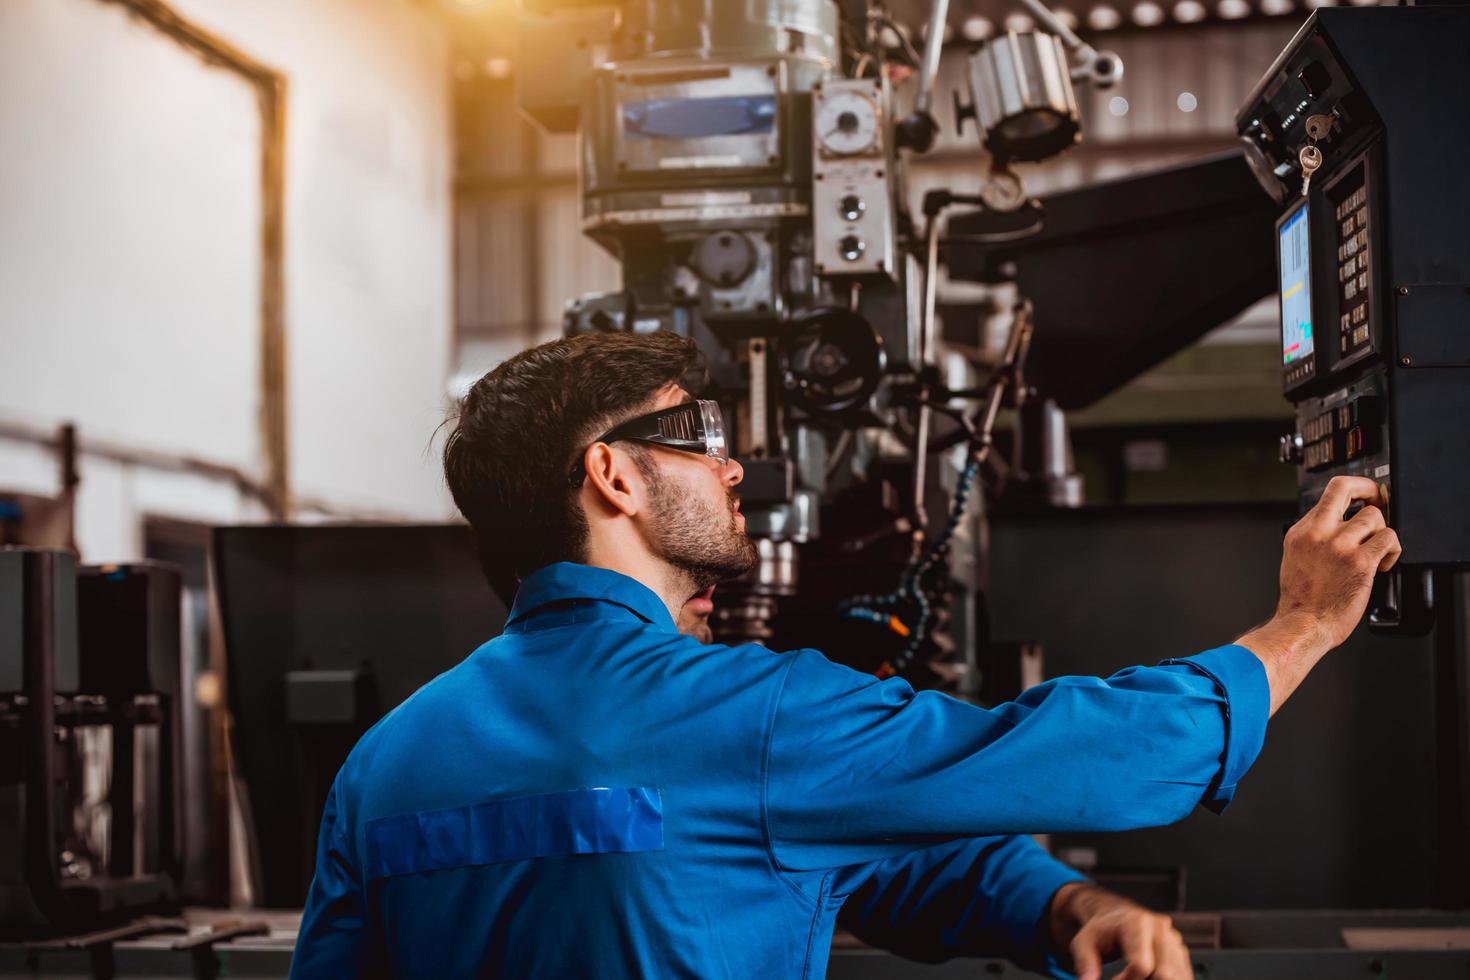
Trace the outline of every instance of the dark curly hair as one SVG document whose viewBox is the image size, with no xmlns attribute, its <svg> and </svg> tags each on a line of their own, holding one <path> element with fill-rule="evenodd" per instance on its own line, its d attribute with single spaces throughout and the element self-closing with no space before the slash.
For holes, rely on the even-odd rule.
<svg viewBox="0 0 1470 980">
<path fill-rule="evenodd" d="M 602 432 L 645 411 L 659 390 L 672 381 L 696 393 L 704 381 L 705 363 L 694 341 L 668 332 L 641 334 L 618 332 L 577 335 L 548 342 L 513 356 L 477 381 L 458 405 L 458 415 L 443 452 L 445 476 L 454 501 L 475 532 L 484 569 L 497 593 L 505 600 L 514 594 L 516 580 L 549 563 L 584 560 L 588 526 L 578 499 L 579 489 L 569 485 L 568 474 L 579 454 Z"/>
</svg>

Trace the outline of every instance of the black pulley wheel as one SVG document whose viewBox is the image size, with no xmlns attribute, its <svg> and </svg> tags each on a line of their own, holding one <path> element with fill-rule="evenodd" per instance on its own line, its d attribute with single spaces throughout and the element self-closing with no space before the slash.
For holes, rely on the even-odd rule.
<svg viewBox="0 0 1470 980">
<path fill-rule="evenodd" d="M 836 307 L 823 307 L 809 311 L 798 318 L 781 348 L 786 392 L 793 402 L 807 412 L 819 415 L 838 415 L 863 407 L 877 388 L 887 362 L 881 339 L 866 319 L 854 312 Z"/>
</svg>

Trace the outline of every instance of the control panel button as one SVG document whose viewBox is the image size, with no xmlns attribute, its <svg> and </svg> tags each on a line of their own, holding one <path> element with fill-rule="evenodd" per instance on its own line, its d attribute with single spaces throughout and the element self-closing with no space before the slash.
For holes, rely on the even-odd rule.
<svg viewBox="0 0 1470 980">
<path fill-rule="evenodd" d="M 838 243 L 840 256 L 848 261 L 856 261 L 862 256 L 866 249 L 866 243 L 858 236 L 849 234 L 843 237 Z"/>
<path fill-rule="evenodd" d="M 839 200 L 839 212 L 846 221 L 855 221 L 859 219 L 866 209 L 866 204 L 862 197 L 856 194 L 847 194 Z"/>
</svg>

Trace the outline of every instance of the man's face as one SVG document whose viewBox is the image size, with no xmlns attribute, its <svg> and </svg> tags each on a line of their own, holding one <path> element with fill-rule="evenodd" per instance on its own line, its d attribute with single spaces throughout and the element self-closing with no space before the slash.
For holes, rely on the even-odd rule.
<svg viewBox="0 0 1470 980">
<path fill-rule="evenodd" d="M 656 556 L 689 575 L 697 592 L 750 570 L 757 560 L 756 546 L 745 531 L 745 517 L 739 511 L 739 498 L 735 489 L 743 474 L 737 462 L 722 464 L 708 457 L 646 444 L 639 447 L 639 469 L 647 485 L 650 504 L 648 522 L 650 546 Z M 658 408 L 668 407 L 688 399 L 686 394 L 676 387 L 660 393 Z"/>
</svg>

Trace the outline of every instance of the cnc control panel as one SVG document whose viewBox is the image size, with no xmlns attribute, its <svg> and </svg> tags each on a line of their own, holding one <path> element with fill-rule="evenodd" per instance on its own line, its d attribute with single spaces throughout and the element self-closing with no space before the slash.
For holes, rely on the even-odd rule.
<svg viewBox="0 0 1470 980">
<path fill-rule="evenodd" d="M 1281 207 L 1277 225 L 1282 389 L 1295 408 L 1295 430 L 1282 439 L 1282 459 L 1297 466 L 1302 509 L 1310 508 L 1334 475 L 1366 476 L 1382 485 L 1389 523 L 1400 533 L 1406 566 L 1470 565 L 1470 440 L 1463 435 L 1462 420 L 1470 416 L 1470 187 L 1470 131 L 1445 124 L 1444 105 L 1462 114 L 1470 104 L 1470 80 L 1458 66 L 1470 28 L 1470 7 L 1439 6 L 1398 8 L 1322 8 L 1313 14 L 1237 113 L 1237 129 L 1257 180 Z"/>
</svg>

